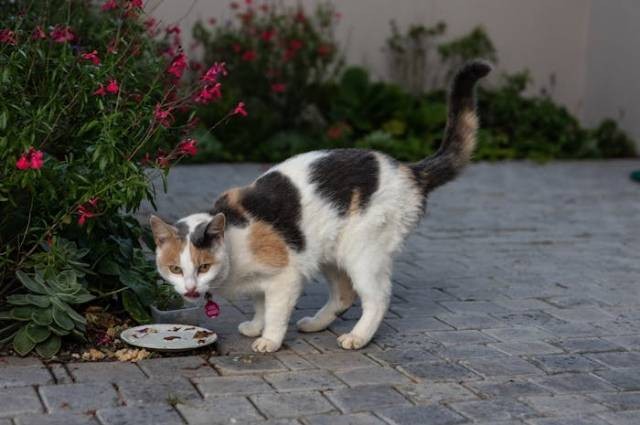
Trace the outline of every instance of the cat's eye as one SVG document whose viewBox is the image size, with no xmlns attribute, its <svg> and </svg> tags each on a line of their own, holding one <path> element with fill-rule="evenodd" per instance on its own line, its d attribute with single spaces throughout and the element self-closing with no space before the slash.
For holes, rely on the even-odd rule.
<svg viewBox="0 0 640 425">
<path fill-rule="evenodd" d="M 180 275 L 182 274 L 182 270 L 181 267 L 175 265 L 171 265 L 167 268 L 169 268 L 170 272 L 174 274 L 178 274 Z"/>
<path fill-rule="evenodd" d="M 210 270 L 211 264 L 212 263 L 207 263 L 205 264 L 201 264 L 198 268 L 198 273 L 205 273 Z"/>
</svg>

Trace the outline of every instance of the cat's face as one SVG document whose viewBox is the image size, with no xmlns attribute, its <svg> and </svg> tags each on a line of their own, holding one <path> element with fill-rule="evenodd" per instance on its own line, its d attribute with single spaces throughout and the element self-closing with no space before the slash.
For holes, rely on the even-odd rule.
<svg viewBox="0 0 640 425">
<path fill-rule="evenodd" d="M 224 239 L 225 216 L 221 214 L 212 217 L 207 214 L 195 214 L 179 220 L 175 225 L 168 224 L 156 216 L 150 216 L 150 223 L 156 245 L 156 262 L 158 271 L 165 280 L 173 285 L 174 289 L 188 301 L 195 302 L 202 300 L 206 292 L 211 288 L 219 285 L 227 277 L 229 265 L 228 255 L 225 248 Z"/>
</svg>

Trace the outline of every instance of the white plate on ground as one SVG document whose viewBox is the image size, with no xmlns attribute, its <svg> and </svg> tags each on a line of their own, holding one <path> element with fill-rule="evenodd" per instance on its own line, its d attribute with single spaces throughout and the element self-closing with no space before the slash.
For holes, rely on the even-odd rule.
<svg viewBox="0 0 640 425">
<path fill-rule="evenodd" d="M 127 329 L 120 334 L 120 338 L 127 343 L 134 346 L 156 350 L 165 351 L 182 351 L 200 348 L 214 343 L 217 339 L 217 335 L 213 332 L 209 330 L 198 326 L 174 324 L 150 324 Z"/>
</svg>

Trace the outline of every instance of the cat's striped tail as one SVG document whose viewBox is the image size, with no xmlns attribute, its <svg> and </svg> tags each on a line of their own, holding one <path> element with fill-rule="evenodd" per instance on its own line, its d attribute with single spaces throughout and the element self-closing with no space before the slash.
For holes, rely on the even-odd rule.
<svg viewBox="0 0 640 425">
<path fill-rule="evenodd" d="M 474 89 L 478 80 L 488 74 L 492 68 L 487 62 L 480 60 L 474 60 L 464 65 L 455 76 L 450 90 L 448 104 L 448 118 L 443 140 L 437 152 L 432 156 L 410 166 L 415 177 L 421 186 L 425 194 L 455 178 L 469 161 L 476 145 L 476 134 L 478 127 Z"/>
</svg>

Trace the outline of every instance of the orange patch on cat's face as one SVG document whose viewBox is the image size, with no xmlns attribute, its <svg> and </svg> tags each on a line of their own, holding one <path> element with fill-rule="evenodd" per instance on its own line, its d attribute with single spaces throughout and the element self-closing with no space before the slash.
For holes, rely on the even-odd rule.
<svg viewBox="0 0 640 425">
<path fill-rule="evenodd" d="M 256 260 L 261 263 L 268 266 L 280 268 L 285 267 L 289 261 L 289 253 L 285 242 L 277 232 L 268 224 L 260 221 L 255 221 L 249 230 L 249 247 Z"/>
<path fill-rule="evenodd" d="M 173 237 L 165 240 L 160 247 L 158 254 L 158 265 L 162 267 L 167 267 L 171 265 L 180 266 L 180 254 L 183 250 L 186 242 L 182 241 L 178 237 Z"/>
<path fill-rule="evenodd" d="M 210 250 L 206 249 L 200 249 L 196 248 L 192 243 L 189 247 L 193 265 L 195 270 L 201 265 L 206 264 L 210 264 L 212 265 L 218 263 L 216 258 L 215 253 Z"/>
</svg>

